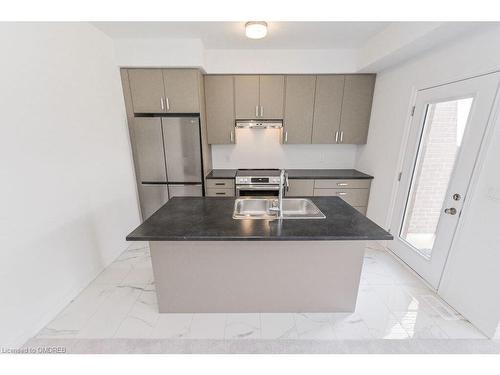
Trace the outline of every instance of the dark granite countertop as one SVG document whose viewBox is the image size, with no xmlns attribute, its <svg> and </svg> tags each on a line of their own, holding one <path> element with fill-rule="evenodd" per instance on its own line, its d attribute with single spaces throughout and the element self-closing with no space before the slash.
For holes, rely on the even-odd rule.
<svg viewBox="0 0 500 375">
<path fill-rule="evenodd" d="M 211 171 L 210 171 L 208 175 L 205 177 L 208 179 L 234 179 L 236 175 L 237 170 L 235 169 L 215 169 Z"/>
<path fill-rule="evenodd" d="M 287 169 L 288 175 L 290 179 L 373 179 L 373 176 L 361 172 L 354 169 Z M 208 179 L 228 179 L 235 178 L 237 170 L 235 169 L 214 169 L 205 177 Z"/>
<path fill-rule="evenodd" d="M 289 179 L 373 179 L 373 176 L 368 175 L 354 169 L 287 169 Z"/>
<path fill-rule="evenodd" d="M 338 197 L 309 197 L 327 217 L 323 219 L 306 219 L 298 220 L 294 219 L 282 220 L 255 220 L 251 219 L 237 220 L 232 218 L 235 199 L 230 197 L 175 197 L 170 200 L 130 234 L 126 238 L 130 241 L 200 241 L 230 240 L 234 241 L 243 240 L 287 240 L 300 241 L 323 240 L 392 240 L 392 235 L 374 223 Z"/>
</svg>

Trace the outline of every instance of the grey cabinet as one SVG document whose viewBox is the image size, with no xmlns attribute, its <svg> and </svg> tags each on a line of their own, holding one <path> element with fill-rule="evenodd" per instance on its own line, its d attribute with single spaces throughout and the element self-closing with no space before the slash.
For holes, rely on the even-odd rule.
<svg viewBox="0 0 500 375">
<path fill-rule="evenodd" d="M 284 75 L 260 75 L 260 88 L 259 90 L 260 96 L 259 100 L 260 106 L 259 118 L 268 119 L 282 119 L 284 110 Z"/>
<path fill-rule="evenodd" d="M 339 143 L 352 144 L 366 144 L 372 104 L 375 81 L 375 75 L 368 74 L 366 75 L 345 75 L 344 91 L 342 103 L 342 110 L 340 124 L 340 128 Z"/>
<path fill-rule="evenodd" d="M 312 144 L 330 144 L 337 143 L 339 139 L 339 133 L 341 121 L 342 104 L 344 89 L 344 75 L 318 75 L 316 82 L 313 127 L 312 134 Z"/>
<path fill-rule="evenodd" d="M 234 128 L 235 124 L 234 103 L 234 77 L 229 75 L 211 75 L 205 77 L 205 94 L 206 110 L 207 132 L 208 144 L 229 144 L 234 143 Z"/>
<path fill-rule="evenodd" d="M 289 188 L 287 192 L 286 191 L 286 196 L 290 197 L 313 196 L 314 190 L 314 180 L 310 179 L 289 179 Z"/>
<path fill-rule="evenodd" d="M 238 75 L 234 77 L 235 110 L 235 115 L 237 119 L 255 119 L 259 117 L 260 110 L 259 103 L 259 75 Z"/>
<path fill-rule="evenodd" d="M 235 75 L 235 115 L 237 119 L 283 119 L 284 83 L 284 76 L 280 75 Z"/>
<path fill-rule="evenodd" d="M 318 179 L 314 181 L 314 187 L 313 196 L 337 196 L 341 198 L 356 209 L 363 214 L 366 214 L 366 209 L 368 204 L 371 182 L 369 179 L 354 179 L 350 180 L 342 179 Z"/>
<path fill-rule="evenodd" d="M 285 90 L 284 136 L 284 143 L 289 144 L 311 144 L 313 117 L 316 76 L 308 75 L 295 75 L 286 77 Z"/>
<path fill-rule="evenodd" d="M 129 69 L 128 72 L 133 109 L 133 113 L 200 113 L 199 92 L 199 72 L 195 69 Z"/>
<path fill-rule="evenodd" d="M 157 117 L 137 117 L 133 119 L 133 125 L 134 139 L 138 171 L 138 180 L 144 182 L 167 182 L 165 166 L 165 158 L 162 131 L 161 118 Z"/>
<path fill-rule="evenodd" d="M 231 196 L 229 197 L 235 196 L 235 183 L 234 179 L 206 179 L 206 196 L 212 197 L 217 196 Z"/>
<path fill-rule="evenodd" d="M 128 72 L 132 101 L 133 113 L 160 113 L 165 111 L 165 95 L 162 71 L 161 69 L 129 69 Z"/>
<path fill-rule="evenodd" d="M 199 72 L 194 69 L 163 69 L 163 77 L 165 89 L 165 105 L 167 113 L 200 113 L 199 94 Z"/>
</svg>

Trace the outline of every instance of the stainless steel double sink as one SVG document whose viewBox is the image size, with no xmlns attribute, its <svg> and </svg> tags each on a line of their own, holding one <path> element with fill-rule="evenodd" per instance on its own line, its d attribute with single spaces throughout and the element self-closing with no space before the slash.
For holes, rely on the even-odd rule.
<svg viewBox="0 0 500 375">
<path fill-rule="evenodd" d="M 278 199 L 274 198 L 237 198 L 235 202 L 233 214 L 233 219 L 278 219 L 278 213 L 270 208 L 278 208 Z M 326 217 L 311 200 L 303 198 L 283 198 L 283 219 L 323 219 Z"/>
</svg>

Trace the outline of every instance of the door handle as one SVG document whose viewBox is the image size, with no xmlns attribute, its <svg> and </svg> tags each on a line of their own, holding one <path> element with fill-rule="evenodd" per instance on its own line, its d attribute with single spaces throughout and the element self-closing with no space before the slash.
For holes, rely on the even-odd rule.
<svg viewBox="0 0 500 375">
<path fill-rule="evenodd" d="M 446 214 L 455 215 L 457 212 L 456 208 L 452 207 L 450 208 L 446 208 L 444 211 Z"/>
</svg>

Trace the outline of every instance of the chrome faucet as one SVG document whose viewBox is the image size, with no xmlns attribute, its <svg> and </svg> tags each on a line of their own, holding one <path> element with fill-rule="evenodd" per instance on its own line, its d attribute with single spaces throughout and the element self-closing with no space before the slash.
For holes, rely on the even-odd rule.
<svg viewBox="0 0 500 375">
<path fill-rule="evenodd" d="M 283 218 L 283 198 L 285 191 L 288 191 L 289 187 L 288 175 L 285 169 L 281 169 L 280 174 L 279 194 L 278 199 L 278 208 L 273 205 L 274 206 L 269 209 L 272 211 L 278 212 L 278 218 L 281 219 Z"/>
</svg>

